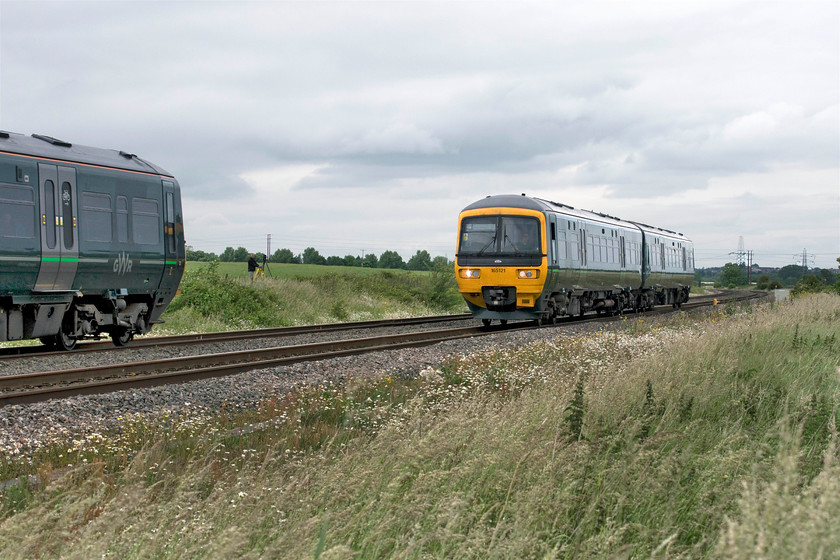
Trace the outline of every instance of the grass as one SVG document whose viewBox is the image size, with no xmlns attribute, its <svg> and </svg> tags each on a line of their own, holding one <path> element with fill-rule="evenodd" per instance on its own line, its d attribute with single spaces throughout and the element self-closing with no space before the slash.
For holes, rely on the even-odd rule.
<svg viewBox="0 0 840 560">
<path fill-rule="evenodd" d="M 597 333 L 454 357 L 408 380 L 383 375 L 305 388 L 293 394 L 279 395 L 248 411 L 199 411 L 157 419 L 127 418 L 120 432 L 79 439 L 62 451 L 73 455 L 73 466 L 46 488 L 25 483 L 3 489 L 0 557 L 245 558 L 831 558 L 840 555 L 840 474 L 835 417 L 840 400 L 840 297 L 817 295 L 788 303 L 627 320 Z M 61 464 L 43 456 L 29 466 L 45 478 Z"/>
<path fill-rule="evenodd" d="M 334 275 L 376 275 L 383 272 L 389 272 L 393 274 L 428 274 L 423 272 L 389 269 L 383 269 L 366 267 L 330 266 L 307 264 L 269 263 L 266 272 L 266 278 L 287 279 L 300 279 Z M 214 265 L 219 275 L 234 278 L 248 278 L 247 263 L 241 262 L 228 262 L 214 261 Z M 207 269 L 212 263 L 188 261 L 186 270 L 196 272 Z"/>
<path fill-rule="evenodd" d="M 284 273 L 249 282 L 243 263 L 190 263 L 181 282 L 180 291 L 162 317 L 165 323 L 154 329 L 155 334 L 172 334 L 198 331 L 203 332 L 347 321 L 356 321 L 465 311 L 465 306 L 458 292 L 450 269 L 427 272 L 416 272 L 308 265 L 272 265 L 272 269 L 280 268 Z M 224 271 L 235 264 L 239 275 L 233 276 Z M 291 273 L 304 275 L 291 277 Z"/>
</svg>

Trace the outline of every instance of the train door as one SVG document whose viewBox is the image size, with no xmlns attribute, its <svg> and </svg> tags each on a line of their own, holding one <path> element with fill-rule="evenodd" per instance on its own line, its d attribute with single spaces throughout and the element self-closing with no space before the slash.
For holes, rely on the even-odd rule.
<svg viewBox="0 0 840 560">
<path fill-rule="evenodd" d="M 66 291 L 71 289 L 76 273 L 79 257 L 77 227 L 76 174 L 73 168 L 51 165 L 39 164 L 40 225 L 41 231 L 41 264 L 34 291 Z"/>
<path fill-rule="evenodd" d="M 588 260 L 587 257 L 587 246 L 586 231 L 582 226 L 579 230 L 580 249 L 581 259 L 581 268 L 586 268 Z"/>
<path fill-rule="evenodd" d="M 558 242 L 557 237 L 557 220 L 555 214 L 548 214 L 549 228 L 549 233 L 547 246 L 548 252 L 548 259 L 549 267 L 556 267 L 558 264 L 558 253 L 557 246 Z"/>
<path fill-rule="evenodd" d="M 618 264 L 621 268 L 622 271 L 627 268 L 627 254 L 625 251 L 626 247 L 624 241 L 624 237 L 623 235 L 619 238 L 618 251 Z"/>
<path fill-rule="evenodd" d="M 176 190 L 173 182 L 163 180 L 164 207 L 164 227 L 165 249 L 165 259 L 168 264 L 184 260 L 184 248 L 182 244 L 178 242 L 179 234 L 183 236 L 183 226 L 181 222 L 180 209 L 176 195 Z"/>
<path fill-rule="evenodd" d="M 164 273 L 161 283 L 161 290 L 168 293 L 170 291 L 174 294 L 183 272 L 185 259 L 185 247 L 180 195 L 180 189 L 173 181 L 163 180 L 164 232 L 164 248 L 165 264 Z"/>
</svg>

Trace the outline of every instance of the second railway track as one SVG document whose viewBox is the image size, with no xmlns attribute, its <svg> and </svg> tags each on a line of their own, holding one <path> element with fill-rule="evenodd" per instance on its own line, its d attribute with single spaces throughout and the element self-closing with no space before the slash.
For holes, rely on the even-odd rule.
<svg viewBox="0 0 840 560">
<path fill-rule="evenodd" d="M 77 395 L 98 394 L 134 388 L 150 387 L 235 374 L 251 370 L 274 367 L 293 363 L 416 346 L 423 346 L 454 339 L 486 335 L 508 330 L 535 328 L 532 322 L 521 322 L 491 329 L 475 326 L 430 330 L 282 346 L 128 362 L 67 369 L 0 376 L 0 406 L 31 403 Z M 737 293 L 720 297 L 720 304 L 757 297 L 755 293 Z M 686 309 L 712 305 L 712 297 L 692 300 L 682 307 Z M 430 318 L 418 318 L 411 320 L 403 320 L 402 325 L 428 324 Z M 582 319 L 586 321 L 608 321 L 615 318 L 589 315 Z M 654 309 L 655 314 L 672 312 L 670 306 Z M 324 332 L 324 326 L 316 326 L 311 332 Z M 464 316 L 442 316 L 454 320 L 462 320 Z M 579 320 L 563 320 L 559 324 L 575 323 Z M 200 336 L 192 344 L 208 341 Z M 433 318 L 433 322 L 442 322 L 445 318 Z M 365 329 L 368 325 L 355 327 Z"/>
</svg>

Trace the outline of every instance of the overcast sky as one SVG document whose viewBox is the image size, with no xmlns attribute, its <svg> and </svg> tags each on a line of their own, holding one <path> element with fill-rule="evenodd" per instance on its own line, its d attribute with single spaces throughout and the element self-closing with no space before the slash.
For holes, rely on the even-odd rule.
<svg viewBox="0 0 840 560">
<path fill-rule="evenodd" d="M 735 260 L 740 238 L 759 266 L 781 266 L 801 262 L 805 250 L 812 265 L 836 268 L 840 247 L 840 3 L 835 1 L 485 2 L 25 2 L 0 0 L 0 130 L 46 134 L 74 143 L 130 151 L 174 173 L 182 187 L 187 241 L 193 248 L 220 253 L 227 245 L 262 252 L 271 233 L 271 251 L 286 246 L 297 254 L 312 245 L 324 256 L 399 251 L 406 260 L 421 248 L 453 259 L 457 214 L 467 204 L 491 194 L 523 193 L 679 231 L 695 241 L 698 266 L 717 266 Z"/>
</svg>

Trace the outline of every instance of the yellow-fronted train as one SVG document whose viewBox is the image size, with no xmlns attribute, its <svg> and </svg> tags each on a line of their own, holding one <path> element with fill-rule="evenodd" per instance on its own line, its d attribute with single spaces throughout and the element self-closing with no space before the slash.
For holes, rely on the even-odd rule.
<svg viewBox="0 0 840 560">
<path fill-rule="evenodd" d="M 185 268 L 185 250 L 180 188 L 172 174 L 130 153 L 76 145 L 44 135 L 25 135 L 0 131 L 0 341 L 34 339 L 66 351 L 73 348 L 79 340 L 109 335 L 118 347 L 151 329 L 174 296 Z"/>
<path fill-rule="evenodd" d="M 677 308 L 687 301 L 694 274 L 694 252 L 692 242 L 680 233 L 523 195 L 489 196 L 466 207 L 459 215 L 455 272 L 459 289 L 474 316 L 490 326 L 492 320 L 532 319 L 540 323 L 551 322 L 565 315 L 582 315 L 587 312 L 617 314 L 627 311 L 644 311 L 656 305 L 669 304 Z"/>
</svg>

